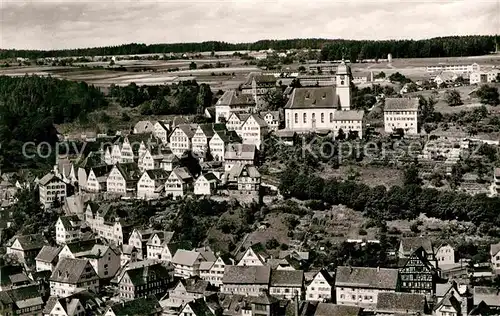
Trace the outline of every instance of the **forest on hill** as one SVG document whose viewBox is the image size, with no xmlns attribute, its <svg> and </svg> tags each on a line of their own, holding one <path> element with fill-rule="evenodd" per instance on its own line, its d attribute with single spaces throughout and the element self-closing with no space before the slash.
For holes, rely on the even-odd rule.
<svg viewBox="0 0 500 316">
<path fill-rule="evenodd" d="M 107 101 L 100 90 L 83 82 L 76 82 L 48 77 L 31 76 L 17 77 L 0 76 L 0 163 L 2 167 L 2 171 L 22 166 L 27 167 L 36 167 L 37 162 L 43 162 L 43 159 L 28 159 L 23 153 L 23 148 L 35 151 L 35 146 L 26 147 L 27 142 L 38 144 L 46 142 L 52 146 L 57 140 L 57 133 L 53 124 L 71 122 L 84 116 L 93 110 L 107 106 Z M 38 158 L 44 158 L 39 155 L 34 155 Z"/>
<path fill-rule="evenodd" d="M 322 49 L 322 59 L 340 59 L 344 55 L 352 60 L 365 58 L 369 59 L 386 58 L 389 52 L 396 58 L 454 57 L 480 55 L 487 54 L 495 50 L 495 44 L 500 41 L 500 36 L 487 36 L 475 35 L 473 36 L 460 36 L 442 37 L 419 40 L 351 40 L 312 38 L 308 39 L 264 40 L 251 43 L 231 43 L 216 41 L 189 43 L 144 44 L 138 43 L 102 47 L 44 51 L 40 50 L 0 50 L 0 59 L 20 57 L 32 59 L 36 58 L 55 57 L 90 56 L 117 55 L 156 54 L 179 53 L 193 53 L 211 51 L 265 50 L 269 49 L 278 50 L 301 49 Z"/>
</svg>

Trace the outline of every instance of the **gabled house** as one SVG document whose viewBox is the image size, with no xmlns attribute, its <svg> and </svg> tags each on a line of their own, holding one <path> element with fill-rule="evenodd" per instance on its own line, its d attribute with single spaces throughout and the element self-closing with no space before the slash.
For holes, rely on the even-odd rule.
<svg viewBox="0 0 500 316">
<path fill-rule="evenodd" d="M 171 152 L 163 151 L 162 154 L 162 158 L 160 162 L 160 168 L 170 172 L 181 164 L 179 158 Z"/>
<path fill-rule="evenodd" d="M 204 195 L 208 196 L 216 194 L 218 183 L 219 185 L 220 181 L 213 173 L 209 172 L 209 173 L 202 174 L 195 180 L 194 187 L 194 194 L 197 195 Z"/>
<path fill-rule="evenodd" d="M 74 167 L 70 160 L 66 158 L 64 159 L 57 157 L 56 158 L 56 164 L 53 169 L 55 175 L 61 179 L 65 182 L 69 184 L 74 184 L 77 180 L 77 175 Z"/>
<path fill-rule="evenodd" d="M 107 179 L 107 192 L 122 195 L 135 195 L 137 188 L 137 183 L 141 175 L 138 167 L 136 163 L 130 162 L 132 163 L 119 163 L 114 166 Z"/>
<path fill-rule="evenodd" d="M 342 305 L 348 305 L 373 308 L 377 305 L 377 295 L 381 292 L 395 292 L 399 290 L 399 274 L 397 269 L 378 268 L 358 267 L 338 266 L 336 272 L 335 281 L 336 303 Z"/>
<path fill-rule="evenodd" d="M 193 191 L 193 177 L 189 171 L 186 167 L 178 167 L 173 170 L 170 174 L 165 183 L 165 195 L 172 194 L 173 198 L 182 197 L 188 193 Z"/>
<path fill-rule="evenodd" d="M 80 186 L 82 190 L 90 192 L 107 192 L 107 180 L 113 168 L 113 165 L 100 165 L 102 166 L 91 167 L 88 173 L 86 184 L 84 186 Z"/>
<path fill-rule="evenodd" d="M 276 88 L 277 79 L 274 75 L 257 73 L 250 73 L 247 77 L 246 81 L 242 85 L 241 89 L 243 94 L 252 96 L 257 106 L 263 106 L 265 103 L 263 96 L 269 91 Z"/>
<path fill-rule="evenodd" d="M 63 258 L 76 258 L 87 259 L 101 279 L 108 279 L 113 277 L 117 272 L 121 266 L 121 260 L 119 251 L 113 247 L 106 245 L 97 244 L 95 240 L 88 240 L 90 241 L 77 242 L 65 245 L 59 254 L 59 261 Z"/>
<path fill-rule="evenodd" d="M 254 244 L 248 248 L 240 259 L 237 265 L 240 266 L 264 266 L 266 262 L 270 257 L 270 255 L 265 251 L 264 247 L 260 244 Z"/>
<path fill-rule="evenodd" d="M 415 316 L 428 314 L 430 312 L 426 298 L 425 294 L 402 293 L 388 292 L 380 292 L 377 296 L 377 303 L 375 309 L 377 315 L 411 315 Z"/>
<path fill-rule="evenodd" d="M 198 127 L 198 124 L 180 124 L 174 128 L 170 136 L 170 148 L 173 154 L 180 158 L 188 151 L 192 151 L 192 140 Z"/>
<path fill-rule="evenodd" d="M 154 124 L 154 133 L 153 131 L 154 136 L 160 140 L 163 144 L 167 144 L 169 139 L 168 140 L 168 136 L 170 132 L 169 127 L 166 122 L 159 121 Z"/>
<path fill-rule="evenodd" d="M 57 315 L 66 316 L 80 316 L 84 315 L 97 314 L 99 306 L 99 300 L 96 295 L 91 293 L 87 291 L 82 291 L 63 298 L 57 297 L 50 297 L 47 302 L 43 310 L 43 316 L 53 316 Z"/>
<path fill-rule="evenodd" d="M 472 308 L 473 303 L 473 299 L 472 295 L 469 291 L 467 286 L 459 286 L 454 280 L 445 284 L 437 284 L 435 293 L 436 303 L 434 307 L 435 314 L 443 315 L 443 316 L 447 313 L 454 313 L 457 315 L 468 315 Z"/>
<path fill-rule="evenodd" d="M 50 208 L 55 202 L 63 202 L 67 195 L 67 185 L 62 179 L 58 177 L 52 172 L 50 172 L 40 179 L 38 183 L 40 199 L 40 203 L 46 208 Z"/>
<path fill-rule="evenodd" d="M 447 244 L 443 244 L 436 248 L 436 255 L 435 255 L 437 262 L 437 267 L 441 267 L 454 264 L 455 262 L 455 250 L 451 245 Z"/>
<path fill-rule="evenodd" d="M 118 209 L 114 206 L 110 204 L 103 204 L 97 207 L 91 205 L 95 205 L 91 203 L 87 205 L 85 213 L 85 220 L 94 233 L 95 233 L 100 237 L 106 239 L 107 241 L 116 245 L 121 245 L 127 240 L 132 230 L 132 224 L 128 221 L 128 214 Z"/>
<path fill-rule="evenodd" d="M 261 176 L 256 167 L 249 165 L 236 164 L 232 168 L 227 174 L 226 184 L 230 195 L 238 199 L 256 201 L 260 201 L 261 185 Z"/>
<path fill-rule="evenodd" d="M 233 112 L 231 112 L 227 120 L 226 125 L 228 131 L 235 131 L 241 138 L 242 127 L 243 123 L 247 120 L 250 115 L 249 113 Z"/>
<path fill-rule="evenodd" d="M 222 279 L 224 274 L 225 267 L 231 265 L 231 262 L 225 261 L 220 256 L 214 261 L 209 261 L 201 262 L 199 270 L 200 270 L 200 277 L 204 280 L 215 286 L 219 287 L 222 283 Z"/>
<path fill-rule="evenodd" d="M 224 168 L 226 172 L 231 170 L 232 167 L 237 164 L 246 165 L 253 165 L 257 164 L 257 150 L 255 145 L 249 144 L 228 144 L 225 150 L 224 163 Z"/>
<path fill-rule="evenodd" d="M 436 284 L 438 277 L 435 266 L 429 262 L 427 253 L 422 246 L 416 249 L 410 257 L 401 259 L 399 263 L 400 268 L 401 290 L 402 292 L 417 293 L 431 294 L 435 293 Z"/>
<path fill-rule="evenodd" d="M 137 248 L 131 245 L 127 244 L 122 244 L 121 247 L 120 264 L 122 267 L 130 263 L 135 262 L 139 260 L 139 256 L 138 254 L 139 252 Z"/>
<path fill-rule="evenodd" d="M 150 316 L 158 316 L 162 315 L 162 308 L 159 303 L 157 298 L 153 295 L 139 298 L 136 299 L 118 303 L 108 307 L 103 316 L 129 316 L 133 315 Z"/>
<path fill-rule="evenodd" d="M 435 250 L 431 242 L 428 238 L 424 237 L 403 237 L 400 242 L 398 250 L 398 258 L 400 259 L 404 258 L 408 258 L 413 255 L 413 254 L 417 249 L 422 248 L 425 253 L 422 253 L 431 264 L 436 268 L 437 262 L 435 255 Z"/>
<path fill-rule="evenodd" d="M 88 260 L 84 259 L 61 258 L 54 270 L 49 280 L 50 282 L 50 292 L 51 296 L 64 297 L 71 295 L 82 289 L 86 289 L 96 293 L 99 287 L 99 277 Z"/>
<path fill-rule="evenodd" d="M 214 128 L 218 128 L 210 124 L 200 124 L 197 128 L 194 135 L 192 139 L 192 151 L 195 156 L 202 161 L 206 160 L 209 153 L 209 143 L 211 139 L 214 135 Z"/>
<path fill-rule="evenodd" d="M 166 301 L 161 304 L 172 308 L 180 308 L 186 304 L 193 301 L 201 298 L 201 299 L 210 294 L 211 294 L 209 284 L 209 282 L 196 277 L 192 278 L 186 279 L 181 279 L 174 288 L 168 291 L 168 297 Z"/>
<path fill-rule="evenodd" d="M 210 153 L 214 161 L 224 161 L 226 147 L 230 144 L 242 143 L 241 139 L 235 131 L 221 130 L 215 130 L 212 138 L 209 142 L 209 147 Z"/>
<path fill-rule="evenodd" d="M 334 287 L 335 280 L 334 280 L 328 271 L 322 269 L 316 274 L 312 280 L 306 287 L 306 294 L 305 299 L 309 301 L 321 301 L 319 302 L 327 301 L 331 301 L 333 297 Z"/>
<path fill-rule="evenodd" d="M 260 149 L 266 135 L 268 134 L 269 130 L 268 126 L 265 120 L 257 114 L 251 114 L 245 121 L 241 126 L 241 129 L 239 134 L 243 141 L 243 144 L 248 144 L 255 145 L 256 149 Z"/>
<path fill-rule="evenodd" d="M 69 243 L 76 240 L 80 239 L 81 235 L 82 222 L 77 215 L 67 215 L 65 216 L 60 216 L 55 225 L 56 239 L 56 243 L 60 245 L 63 244 Z"/>
<path fill-rule="evenodd" d="M 500 274 L 500 241 L 499 243 L 490 245 L 490 253 L 492 269 L 493 270 L 495 274 Z"/>
<path fill-rule="evenodd" d="M 92 168 L 97 167 L 108 165 L 112 165 L 111 163 L 107 163 L 105 156 L 107 151 L 108 156 L 107 158 L 108 162 L 111 162 L 111 155 L 108 146 L 98 151 L 93 151 L 89 153 L 85 159 L 78 164 L 77 176 L 78 184 L 79 188 L 83 190 L 87 190 L 87 184 L 89 173 Z"/>
<path fill-rule="evenodd" d="M 258 296 L 269 289 L 271 271 L 270 267 L 264 266 L 226 266 L 225 269 L 221 287 L 221 293 L 226 294 L 234 294 L 236 293 L 251 296 Z"/>
<path fill-rule="evenodd" d="M 194 251 L 190 251 L 182 249 L 178 249 L 173 257 L 171 261 L 175 268 L 175 276 L 182 278 L 189 278 L 195 276 L 199 276 L 199 270 L 201 262 L 206 261 L 202 255 L 198 252 Z"/>
<path fill-rule="evenodd" d="M 272 270 L 271 272 L 269 293 L 274 296 L 285 299 L 293 299 L 296 295 L 301 299 L 303 295 L 304 281 L 304 272 L 301 270 Z"/>
<path fill-rule="evenodd" d="M 35 259 L 38 254 L 44 245 L 48 245 L 46 239 L 40 234 L 33 234 L 29 235 L 17 235 L 11 238 L 8 243 L 6 251 L 7 254 L 13 254 L 18 258 L 19 262 L 24 263 L 30 265 L 35 263 Z"/>
<path fill-rule="evenodd" d="M 246 113 L 250 113 L 254 111 L 256 106 L 255 100 L 251 95 L 240 92 L 236 90 L 228 90 L 223 94 L 217 102 L 215 106 L 215 123 L 221 123 L 226 122 L 231 113 L 235 112 Z"/>
<path fill-rule="evenodd" d="M 466 310 L 462 310 L 462 307 L 460 302 L 456 297 L 451 294 L 447 294 L 442 300 L 440 300 L 434 308 L 434 315 L 438 316 L 459 315 L 467 315 L 467 314 Z"/>
<path fill-rule="evenodd" d="M 179 315 L 202 316 L 216 316 L 219 314 L 218 313 L 210 308 L 207 303 L 206 300 L 202 299 L 198 299 L 198 300 L 191 301 L 182 307 L 181 311 Z"/>
<path fill-rule="evenodd" d="M 264 119 L 268 127 L 269 131 L 277 131 L 279 128 L 280 120 L 280 116 L 279 111 L 267 111 L 265 112 L 260 112 L 260 116 Z"/>
<path fill-rule="evenodd" d="M 160 197 L 164 193 L 166 180 L 169 178 L 170 173 L 163 169 L 153 169 L 144 171 L 142 175 L 137 183 L 137 197 L 144 199 L 156 199 Z"/>
<path fill-rule="evenodd" d="M 161 233 L 161 231 L 156 231 L 152 229 L 147 229 L 143 230 L 137 229 L 133 229 L 133 230 L 128 240 L 128 245 L 134 246 L 138 251 L 138 255 L 140 259 L 144 259 L 146 257 L 147 253 L 147 243 L 150 238 L 158 233 Z"/>
<path fill-rule="evenodd" d="M 121 272 L 117 279 L 119 288 L 120 298 L 124 300 L 130 300 L 153 295 L 160 297 L 164 295 L 168 286 L 173 280 L 173 267 L 169 264 L 165 264 L 150 260 L 145 261 L 140 261 L 132 263 Z"/>
<path fill-rule="evenodd" d="M 147 258 L 152 259 L 166 261 L 170 262 L 181 245 L 180 243 L 173 242 L 174 232 L 168 232 L 160 231 L 155 233 L 151 235 L 147 242 Z"/>
<path fill-rule="evenodd" d="M 497 288 L 493 287 L 479 286 L 475 286 L 473 290 L 473 306 L 479 306 L 483 301 L 495 314 L 494 315 L 500 314 L 500 292 Z"/>
<path fill-rule="evenodd" d="M 44 245 L 38 254 L 35 259 L 36 265 L 36 271 L 53 271 L 59 259 L 58 255 L 62 248 L 57 247 L 53 247 Z"/>
<path fill-rule="evenodd" d="M 28 285 L 32 283 L 26 274 L 23 265 L 5 265 L 0 267 L 0 293 L 9 289 Z"/>
</svg>

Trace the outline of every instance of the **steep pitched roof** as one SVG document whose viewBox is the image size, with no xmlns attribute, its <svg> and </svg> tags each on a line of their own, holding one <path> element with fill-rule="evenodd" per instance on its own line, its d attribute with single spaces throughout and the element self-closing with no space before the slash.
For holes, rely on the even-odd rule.
<svg viewBox="0 0 500 316">
<path fill-rule="evenodd" d="M 336 90 L 332 87 L 308 87 L 306 88 L 296 88 L 292 93 L 288 102 L 285 107 L 287 109 L 294 109 L 317 108 L 338 108 L 338 97 L 336 94 Z"/>
<path fill-rule="evenodd" d="M 241 143 L 242 140 L 241 139 L 239 135 L 235 131 L 219 130 L 220 131 L 215 131 L 215 132 L 225 144 L 232 143 Z"/>
<path fill-rule="evenodd" d="M 74 284 L 79 281 L 87 265 L 88 260 L 84 259 L 61 258 L 58 263 L 53 272 L 50 278 L 50 281 L 66 283 Z M 95 277 L 97 275 L 94 270 Z"/>
<path fill-rule="evenodd" d="M 339 266 L 337 268 L 335 286 L 348 286 L 365 288 L 386 289 L 396 290 L 399 274 L 397 269 L 358 267 Z"/>
<path fill-rule="evenodd" d="M 127 269 L 126 272 L 134 286 L 138 286 L 147 284 L 151 277 L 153 276 L 157 279 L 165 279 L 169 278 L 169 271 L 173 271 L 173 267 L 170 264 L 166 266 L 160 263 L 155 263 L 157 264 L 145 265 Z"/>
<path fill-rule="evenodd" d="M 183 181 L 191 181 L 193 178 L 189 171 L 186 167 L 178 167 L 174 169 L 173 169 L 172 173 L 173 173 Z"/>
<path fill-rule="evenodd" d="M 149 240 L 148 238 L 147 244 L 151 244 L 154 237 L 156 235 L 158 236 L 162 244 L 163 245 L 167 244 L 171 242 L 172 242 L 174 236 L 174 232 L 160 231 L 159 231 L 150 235 Z"/>
<path fill-rule="evenodd" d="M 417 111 L 419 107 L 419 99 L 417 98 L 386 98 L 385 100 L 385 104 L 384 111 Z"/>
<path fill-rule="evenodd" d="M 175 253 L 174 257 L 172 259 L 172 263 L 174 264 L 178 264 L 188 266 L 193 266 L 201 255 L 199 252 L 194 251 L 190 251 L 182 249 L 178 249 Z"/>
<path fill-rule="evenodd" d="M 420 312 L 421 314 L 425 314 L 427 305 L 425 295 L 423 294 L 388 292 L 379 292 L 377 301 L 376 310 L 381 311 L 401 313 L 407 313 L 411 312 L 413 313 Z"/>
<path fill-rule="evenodd" d="M 183 279 L 178 282 L 181 282 L 187 292 L 192 293 L 204 294 L 207 290 L 209 287 L 210 283 L 207 281 L 203 280 L 199 278 L 192 278 L 188 279 Z"/>
<path fill-rule="evenodd" d="M 12 285 L 13 281 L 11 277 L 12 276 L 19 274 L 23 274 L 24 272 L 23 267 L 20 265 L 8 265 L 4 266 L 0 266 L 0 286 L 5 287 L 3 286 L 8 286 Z"/>
<path fill-rule="evenodd" d="M 167 171 L 163 169 L 150 169 L 152 170 L 147 170 L 145 171 L 148 175 L 151 180 L 165 180 L 169 177 L 170 173 Z"/>
<path fill-rule="evenodd" d="M 53 172 L 49 172 L 49 173 L 42 177 L 39 181 L 39 185 L 45 186 L 46 185 L 53 180 L 62 181 L 62 179 L 61 179 L 54 174 Z"/>
<path fill-rule="evenodd" d="M 252 144 L 241 144 L 231 143 L 226 146 L 225 155 L 224 159 L 234 159 L 251 160 L 255 159 L 256 153 L 256 146 Z"/>
<path fill-rule="evenodd" d="M 214 130 L 213 124 L 200 124 L 199 127 L 203 133 L 207 138 L 209 138 L 213 137 L 214 133 L 215 133 Z"/>
<path fill-rule="evenodd" d="M 153 125 L 151 121 L 148 121 L 145 120 L 137 122 L 134 128 L 139 133 L 151 132 Z M 152 128 L 149 128 L 150 127 Z"/>
<path fill-rule="evenodd" d="M 246 119 L 243 124 L 243 125 L 247 123 L 250 119 L 251 118 L 253 118 L 257 124 L 260 128 L 264 128 L 268 126 L 266 121 L 258 114 L 250 114 Z"/>
<path fill-rule="evenodd" d="M 186 304 L 183 309 L 187 306 L 189 306 L 193 312 L 195 314 L 192 316 L 215 316 L 210 309 L 204 299 L 197 299 Z"/>
<path fill-rule="evenodd" d="M 62 248 L 56 247 L 47 246 L 43 246 L 39 253 L 38 254 L 35 260 L 38 261 L 47 262 L 45 263 L 50 263 L 54 262 L 60 252 Z"/>
<path fill-rule="evenodd" d="M 229 172 L 228 179 L 232 181 L 236 181 L 242 174 L 243 170 L 247 172 L 248 176 L 255 178 L 260 178 L 261 176 L 256 167 L 254 166 L 248 165 L 244 165 L 240 163 L 236 163 L 230 170 Z"/>
<path fill-rule="evenodd" d="M 60 216 L 59 219 L 60 219 L 63 226 L 66 230 L 73 230 L 79 228 L 80 226 L 81 221 L 77 215 L 67 215 L 65 216 Z"/>
<path fill-rule="evenodd" d="M 481 301 L 484 301 L 488 306 L 493 307 L 500 307 L 500 291 L 495 288 L 491 287 L 480 286 L 476 286 L 473 290 L 473 295 L 474 305 L 478 305 Z"/>
<path fill-rule="evenodd" d="M 12 303 L 14 303 L 17 308 L 21 309 L 38 306 L 42 306 L 44 303 L 40 294 L 38 285 L 27 285 L 29 286 L 24 286 L 12 289 L 5 291 L 9 297 Z"/>
<path fill-rule="evenodd" d="M 270 267 L 266 266 L 226 266 L 224 272 L 222 283 L 225 284 L 269 284 L 270 280 L 270 276 L 271 272 Z"/>
<path fill-rule="evenodd" d="M 198 125 L 196 124 L 181 124 L 177 126 L 176 127 L 172 132 L 173 133 L 177 128 L 183 131 L 185 135 L 189 138 L 192 138 L 195 134 L 196 130 L 198 127 Z"/>
<path fill-rule="evenodd" d="M 431 240 L 425 237 L 405 237 L 401 239 L 401 245 L 404 253 L 411 253 L 421 247 L 429 254 L 433 254 L 434 252 Z"/>
<path fill-rule="evenodd" d="M 444 306 L 445 307 L 450 308 L 450 307 L 454 309 L 459 314 L 461 314 L 461 305 L 459 301 L 450 293 L 451 294 L 447 294 L 441 301 L 437 302 L 439 303 L 435 306 L 434 310 L 437 310 Z"/>
<path fill-rule="evenodd" d="M 289 286 L 302 287 L 304 280 L 304 272 L 301 270 L 271 270 L 270 286 Z"/>
<path fill-rule="evenodd" d="M 46 239 L 40 234 L 31 234 L 29 235 L 17 235 L 12 238 L 11 239 L 11 243 L 8 244 L 12 245 L 15 241 L 16 240 L 18 240 L 23 250 L 32 250 L 41 249 L 46 243 L 47 245 Z"/>
<path fill-rule="evenodd" d="M 243 94 L 240 92 L 236 90 L 228 90 L 221 96 L 217 103 L 217 105 L 221 106 L 242 105 L 251 105 L 255 104 L 255 100 L 253 99 L 252 95 L 247 94 Z"/>
<path fill-rule="evenodd" d="M 131 181 L 138 180 L 141 175 L 140 171 L 137 164 L 135 162 L 131 162 L 129 163 L 117 163 L 116 166 L 119 171 L 122 175 L 124 177 L 125 181 Z"/>
</svg>

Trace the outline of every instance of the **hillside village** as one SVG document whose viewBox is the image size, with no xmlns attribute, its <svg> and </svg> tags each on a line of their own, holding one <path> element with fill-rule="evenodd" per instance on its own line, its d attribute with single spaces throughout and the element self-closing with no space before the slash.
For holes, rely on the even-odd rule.
<svg viewBox="0 0 500 316">
<path fill-rule="evenodd" d="M 499 69 L 471 63 L 451 63 L 425 66 L 429 80 L 413 80 L 398 73 L 386 78 L 382 72 L 353 73 L 353 63 L 344 59 L 325 63 L 308 63 L 299 71 L 260 70 L 250 72 L 239 87 L 225 90 L 195 115 L 173 115 L 165 120 L 148 114 L 130 122 L 130 129 L 107 132 L 92 130 L 57 134 L 59 143 L 76 145 L 76 152 L 56 156 L 52 170 L 40 175 L 9 172 L 1 174 L 0 240 L 2 244 L 0 267 L 0 315 L 78 316 L 82 315 L 247 316 L 304 316 L 435 315 L 439 316 L 500 315 L 500 236 L 497 199 L 500 188 L 499 140 L 484 137 L 497 116 Z M 443 117 L 434 98 L 456 101 L 451 92 L 465 87 L 471 91 L 466 100 L 459 92 L 458 100 L 481 105 Z M 376 168 L 389 177 L 403 173 L 404 184 L 386 188 L 382 180 L 369 175 L 378 185 L 369 186 L 362 182 L 368 168 Z M 413 191 L 428 193 L 434 209 L 425 214 L 391 214 L 426 207 L 423 201 L 412 201 Z M 343 156 L 342 144 L 365 146 L 376 143 L 373 155 Z M 310 155 L 302 153 L 305 140 L 317 140 Z M 476 207 L 480 211 L 461 214 L 463 204 L 471 207 L 491 198 Z M 321 155 L 328 142 L 337 148 L 327 158 Z M 388 218 L 377 218 L 381 208 L 392 212 Z M 403 197 L 411 202 L 421 206 L 397 205 Z M 31 211 L 29 218 L 15 212 L 20 209 Z M 458 202 L 447 208 L 445 197 Z M 369 108 L 359 104 L 370 98 Z M 392 63 L 392 55 L 382 62 Z M 361 92 L 368 84 L 370 93 Z M 443 215 L 432 217 L 432 211 Z"/>
</svg>

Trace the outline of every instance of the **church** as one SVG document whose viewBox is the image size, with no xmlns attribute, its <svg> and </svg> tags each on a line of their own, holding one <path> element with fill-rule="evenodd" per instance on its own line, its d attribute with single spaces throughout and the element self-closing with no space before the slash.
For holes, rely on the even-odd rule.
<svg viewBox="0 0 500 316">
<path fill-rule="evenodd" d="M 293 91 L 285 107 L 285 129 L 300 133 L 316 132 L 321 133 L 333 132 L 336 136 L 340 128 L 346 135 L 350 132 L 355 132 L 361 139 L 363 127 L 363 111 L 351 110 L 351 95 L 350 86 L 352 78 L 350 67 L 343 61 L 337 66 L 336 79 L 336 83 L 334 86 L 297 88 Z"/>
</svg>

